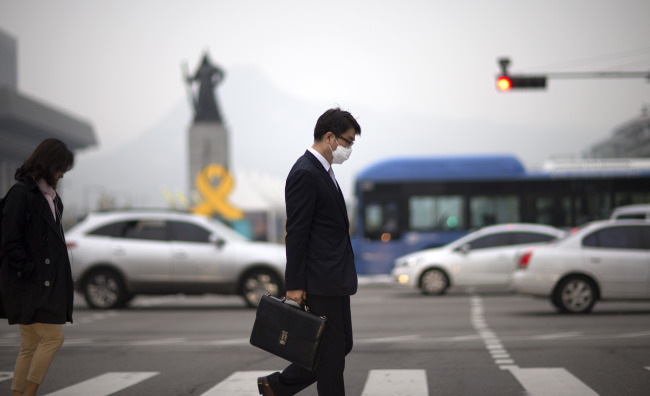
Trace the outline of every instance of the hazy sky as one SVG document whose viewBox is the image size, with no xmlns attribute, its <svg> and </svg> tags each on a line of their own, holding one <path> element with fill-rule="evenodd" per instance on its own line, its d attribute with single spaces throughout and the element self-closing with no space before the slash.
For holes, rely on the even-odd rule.
<svg viewBox="0 0 650 396">
<path fill-rule="evenodd" d="M 230 74 L 242 69 L 255 70 L 285 94 L 323 110 L 337 104 L 359 117 L 363 132 L 350 161 L 352 173 L 383 155 L 427 154 L 422 142 L 430 143 L 436 154 L 466 146 L 469 152 L 481 151 L 471 133 L 437 127 L 456 123 L 491 126 L 490 131 L 503 130 L 531 133 L 530 139 L 521 138 L 514 147 L 510 139 L 493 132 L 492 140 L 504 139 L 504 149 L 518 155 L 530 166 L 552 155 L 573 155 L 610 135 L 613 128 L 640 114 L 641 106 L 650 103 L 650 83 L 643 80 L 549 80 L 546 91 L 497 93 L 493 81 L 498 72 L 497 57 L 508 56 L 512 59 L 511 72 L 606 71 L 650 71 L 650 0 L 486 1 L 381 0 L 354 1 L 256 0 L 248 1 L 0 0 L 0 27 L 19 41 L 19 91 L 92 123 L 103 150 L 118 147 L 158 124 L 187 95 L 181 77 L 181 65 L 185 60 L 194 71 L 204 50 L 209 50 L 212 60 Z M 276 176 L 284 176 L 293 160 L 311 143 L 313 124 L 319 114 L 300 115 L 301 124 L 285 131 L 271 130 L 247 136 L 235 118 L 225 114 L 233 134 L 234 155 L 248 168 L 255 168 L 255 158 L 244 159 L 252 145 L 275 156 L 289 159 Z M 431 125 L 380 133 L 383 121 L 368 119 L 376 114 L 390 115 L 395 119 L 428 119 Z M 231 85 L 237 78 L 228 73 L 218 93 L 225 109 L 236 88 Z M 352 179 L 345 179 L 348 196 Z"/>
</svg>

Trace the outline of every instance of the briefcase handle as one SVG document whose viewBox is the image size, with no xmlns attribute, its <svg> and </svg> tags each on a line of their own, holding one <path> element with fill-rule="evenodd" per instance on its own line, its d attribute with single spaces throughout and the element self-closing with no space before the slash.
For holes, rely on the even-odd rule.
<svg viewBox="0 0 650 396">
<path fill-rule="evenodd" d="M 302 300 L 301 304 L 299 304 L 294 301 L 290 300 L 286 300 L 286 297 L 282 297 L 282 302 L 295 307 L 295 308 L 302 309 L 306 312 L 310 312 L 309 308 L 308 308 L 306 299 Z"/>
</svg>

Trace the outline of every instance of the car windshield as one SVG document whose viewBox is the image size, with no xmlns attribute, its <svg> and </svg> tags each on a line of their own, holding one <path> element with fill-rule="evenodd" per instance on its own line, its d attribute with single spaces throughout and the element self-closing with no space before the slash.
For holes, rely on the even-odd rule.
<svg viewBox="0 0 650 396">
<path fill-rule="evenodd" d="M 249 239 L 244 236 L 233 229 L 227 226 L 221 222 L 215 219 L 207 218 L 210 224 L 216 229 L 219 234 L 224 236 L 229 239 L 233 240 L 244 241 L 249 241 Z"/>
</svg>

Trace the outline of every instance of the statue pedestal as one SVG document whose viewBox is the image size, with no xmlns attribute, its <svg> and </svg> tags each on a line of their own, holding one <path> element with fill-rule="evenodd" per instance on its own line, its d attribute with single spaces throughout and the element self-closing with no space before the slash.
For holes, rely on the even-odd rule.
<svg viewBox="0 0 650 396">
<path fill-rule="evenodd" d="M 202 121 L 204 122 L 195 122 L 190 126 L 188 134 L 189 187 L 190 199 L 195 196 L 197 191 L 196 182 L 196 178 L 197 174 L 210 164 L 219 164 L 229 170 L 229 146 L 228 131 L 222 123 L 216 122 Z"/>
</svg>

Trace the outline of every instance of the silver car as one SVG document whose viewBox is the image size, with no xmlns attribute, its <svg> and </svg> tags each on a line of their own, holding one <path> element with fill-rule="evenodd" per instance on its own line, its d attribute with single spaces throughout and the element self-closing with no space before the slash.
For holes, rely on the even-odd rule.
<svg viewBox="0 0 650 396">
<path fill-rule="evenodd" d="M 519 251 L 531 245 L 542 244 L 563 236 L 566 232 L 550 226 L 534 224 L 514 223 L 489 226 L 475 231 L 444 246 L 420 251 L 397 258 L 392 273 L 392 278 L 396 284 L 418 289 L 424 294 L 437 295 L 444 294 L 450 287 L 467 288 L 465 287 L 511 288 L 512 275 L 516 267 L 515 259 Z"/>
<path fill-rule="evenodd" d="M 650 300 L 650 223 L 643 220 L 606 220 L 589 223 L 574 231 L 566 237 L 550 245 L 535 247 L 522 254 L 519 258 L 518 269 L 514 275 L 514 286 L 518 293 L 548 298 L 559 311 L 565 313 L 589 313 L 598 300 Z"/>
<path fill-rule="evenodd" d="M 255 308 L 263 294 L 278 296 L 283 295 L 286 258 L 285 250 L 282 245 L 263 242 L 251 242 L 224 224 L 214 219 L 182 212 L 164 211 L 121 211 L 92 213 L 66 233 L 72 267 L 72 273 L 76 289 L 83 294 L 88 305 L 93 308 L 104 309 L 123 307 L 137 294 L 155 295 L 181 293 L 186 294 L 237 294 L 243 297 L 247 305 Z"/>
</svg>

